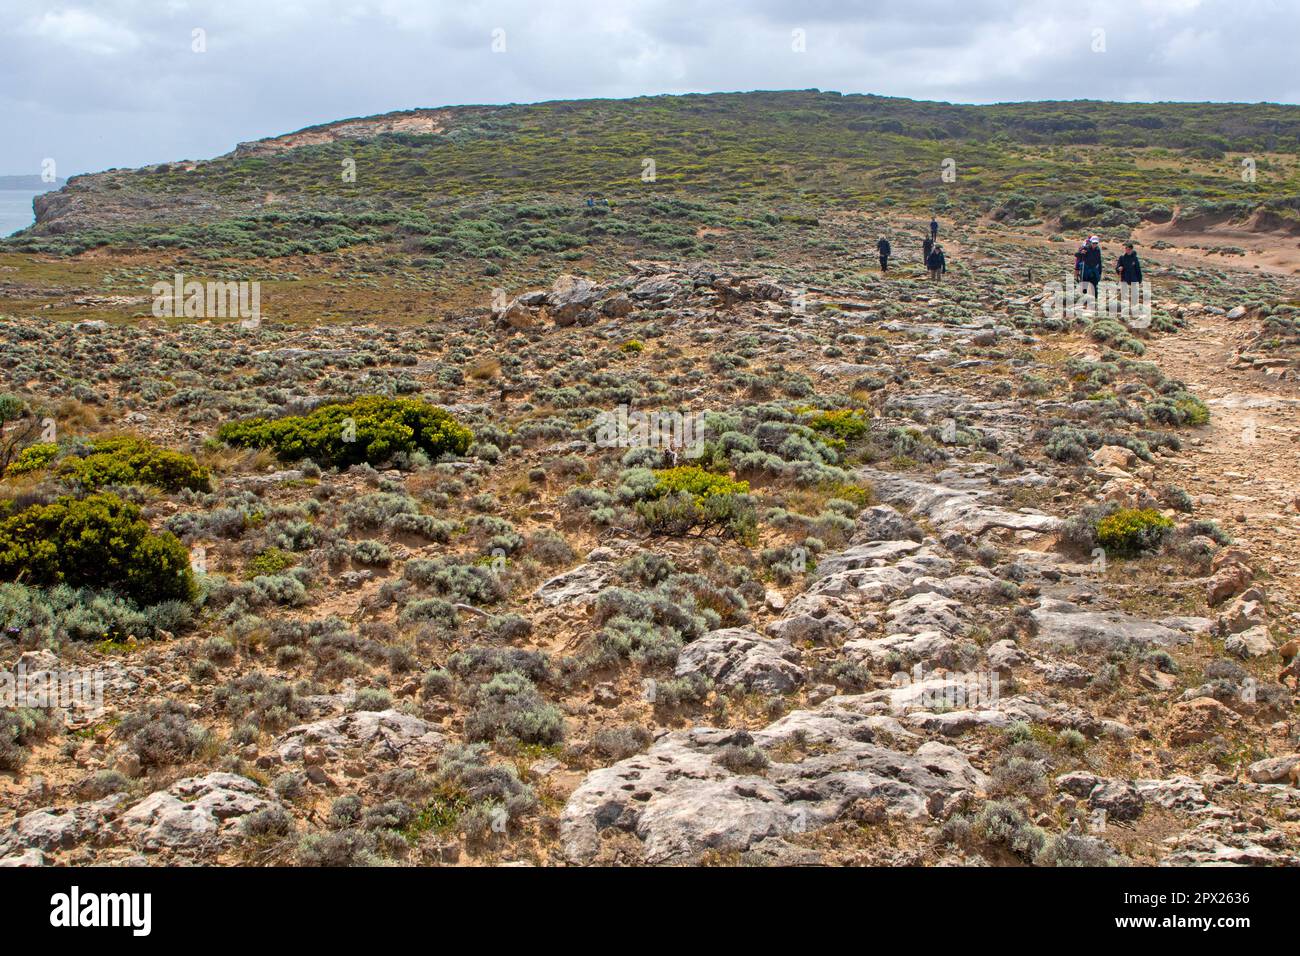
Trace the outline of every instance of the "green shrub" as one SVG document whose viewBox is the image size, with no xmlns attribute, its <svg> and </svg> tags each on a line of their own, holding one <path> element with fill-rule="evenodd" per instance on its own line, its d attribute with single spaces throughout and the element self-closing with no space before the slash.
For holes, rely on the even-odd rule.
<svg viewBox="0 0 1300 956">
<path fill-rule="evenodd" d="M 324 405 L 305 416 L 291 416 L 273 420 L 261 418 L 227 423 L 218 430 L 218 438 L 233 446 L 273 449 L 280 458 L 291 461 L 309 457 L 319 464 L 343 467 L 359 463 L 382 464 L 400 452 L 409 454 L 419 450 L 434 459 L 446 454 L 464 455 L 473 440 L 473 433 L 443 410 L 417 399 L 365 396 L 349 403 Z"/>
<path fill-rule="evenodd" d="M 826 485 L 826 490 L 835 498 L 848 501 L 855 506 L 858 511 L 871 505 L 874 500 L 874 489 L 868 485 L 833 482 Z"/>
<path fill-rule="evenodd" d="M 712 688 L 712 682 L 701 673 L 692 673 L 682 677 L 658 682 L 655 686 L 654 706 L 670 709 L 691 703 L 699 703 L 705 700 Z"/>
<path fill-rule="evenodd" d="M 679 493 L 688 493 L 700 501 L 711 496 L 725 494 L 746 494 L 749 490 L 748 482 L 735 480 L 725 475 L 708 471 L 693 465 L 659 470 L 654 473 L 657 480 L 652 493 L 655 498 Z"/>
<path fill-rule="evenodd" d="M 110 588 L 144 606 L 172 600 L 192 601 L 196 595 L 196 585 L 186 549 L 171 533 L 152 534 L 138 507 L 110 494 L 96 494 L 80 500 L 64 496 L 48 504 L 32 506 L 0 519 L 0 579 L 44 586 L 67 584 L 74 587 Z"/>
<path fill-rule="evenodd" d="M 1044 846 L 1035 856 L 1034 863 L 1038 866 L 1067 867 L 1096 867 L 1125 865 L 1125 860 L 1100 838 L 1065 833 L 1061 833 L 1048 838 Z"/>
<path fill-rule="evenodd" d="M 147 704 L 145 709 L 124 718 L 114 731 L 115 738 L 125 741 L 127 747 L 136 753 L 143 768 L 150 769 L 181 763 L 192 758 L 212 740 L 211 732 L 201 724 L 191 719 L 189 708 L 181 702 L 171 699 Z"/>
<path fill-rule="evenodd" d="M 1037 854 L 1043 850 L 1047 840 L 1046 833 L 1031 822 L 1019 807 L 1007 801 L 992 801 L 985 804 L 972 820 L 974 832 L 989 844 L 1002 847 L 1027 862 L 1032 861 Z"/>
<path fill-rule="evenodd" d="M 636 510 L 649 529 L 656 534 L 682 535 L 697 531 L 701 533 L 715 532 L 743 540 L 750 540 L 756 532 L 757 518 L 748 482 L 735 480 L 725 475 L 707 471 L 696 466 L 680 466 L 654 472 L 655 482 L 645 495 L 649 499 L 636 502 Z"/>
<path fill-rule="evenodd" d="M 1071 426 L 1058 426 L 1053 428 L 1046 443 L 1045 454 L 1056 461 L 1071 463 L 1081 463 L 1087 460 L 1090 446 L 1090 436 L 1085 432 Z"/>
<path fill-rule="evenodd" d="M 498 602 L 506 596 L 506 587 L 499 578 L 490 568 L 480 565 L 466 565 L 449 556 L 429 559 L 417 558 L 407 562 L 402 571 L 403 578 L 419 586 L 432 588 L 438 597 L 455 603 L 490 604 Z"/>
<path fill-rule="evenodd" d="M 296 564 L 296 558 L 291 554 L 277 547 L 270 547 L 259 554 L 250 561 L 245 569 L 245 578 L 251 580 L 258 577 L 275 575 Z"/>
<path fill-rule="evenodd" d="M 1223 530 L 1215 521 L 1207 519 L 1196 519 L 1189 522 L 1184 532 L 1187 537 L 1202 536 L 1208 537 L 1221 547 L 1226 547 L 1233 542 L 1232 536 Z"/>
<path fill-rule="evenodd" d="M 825 411 L 812 418 L 808 423 L 810 427 L 819 432 L 826 432 L 843 441 L 849 441 L 863 437 L 869 430 L 869 421 L 860 409 L 841 409 Z"/>
<path fill-rule="evenodd" d="M 159 447 L 146 440 L 131 436 L 121 436 L 96 440 L 91 445 L 87 455 L 69 455 L 57 463 L 55 471 L 58 476 L 92 491 L 106 485 L 148 485 L 167 491 L 210 491 L 210 474 L 189 455 Z"/>
<path fill-rule="evenodd" d="M 1173 521 L 1153 509 L 1120 509 L 1099 520 L 1097 527 L 1097 539 L 1110 555 L 1133 556 L 1145 552 L 1158 550 L 1173 527 Z"/>
<path fill-rule="evenodd" d="M 46 468 L 57 455 L 60 447 L 55 443 L 36 443 L 26 447 L 15 456 L 5 471 L 5 475 L 18 475 Z"/>
<path fill-rule="evenodd" d="M 358 690 L 350 706 L 350 710 L 357 711 L 382 711 L 392 708 L 392 695 L 386 688 L 363 688 Z"/>
<path fill-rule="evenodd" d="M 1197 426 L 1205 425 L 1210 420 L 1210 411 L 1201 399 L 1183 390 L 1172 397 L 1161 397 L 1145 405 L 1145 411 L 1150 418 L 1163 424 L 1178 426 L 1184 425 Z"/>
<path fill-rule="evenodd" d="M 0 474 L 5 473 L 11 463 L 20 452 L 39 436 L 42 429 L 42 414 L 25 400 L 16 395 L 0 393 Z"/>
<path fill-rule="evenodd" d="M 648 529 L 655 534 L 670 535 L 685 535 L 696 531 L 703 534 L 714 532 L 745 541 L 751 540 L 756 532 L 757 520 L 755 508 L 747 495 L 720 494 L 698 499 L 685 492 L 636 504 L 636 509 Z"/>
<path fill-rule="evenodd" d="M 352 550 L 352 557 L 355 562 L 367 566 L 374 566 L 385 567 L 392 563 L 392 552 L 384 542 L 373 539 L 368 539 L 354 543 Z"/>
<path fill-rule="evenodd" d="M 309 833 L 303 836 L 297 848 L 297 859 L 300 865 L 308 867 L 331 867 L 376 866 L 383 860 L 376 852 L 376 839 L 373 834 L 354 829 L 346 829 L 340 831 L 325 833 Z"/>
</svg>

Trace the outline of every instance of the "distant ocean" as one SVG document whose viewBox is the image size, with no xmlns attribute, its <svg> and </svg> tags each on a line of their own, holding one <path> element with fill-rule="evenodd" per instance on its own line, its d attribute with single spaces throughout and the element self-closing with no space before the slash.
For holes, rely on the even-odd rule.
<svg viewBox="0 0 1300 956">
<path fill-rule="evenodd" d="M 29 226 L 35 221 L 32 205 L 33 198 L 46 190 L 22 190 L 0 189 L 0 237 L 4 237 Z"/>
</svg>

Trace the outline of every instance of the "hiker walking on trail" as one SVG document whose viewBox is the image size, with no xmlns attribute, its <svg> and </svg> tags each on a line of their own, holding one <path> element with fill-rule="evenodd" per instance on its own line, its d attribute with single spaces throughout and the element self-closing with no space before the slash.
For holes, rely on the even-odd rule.
<svg viewBox="0 0 1300 956">
<path fill-rule="evenodd" d="M 1090 285 L 1094 303 L 1096 302 L 1098 293 L 1098 284 L 1100 280 L 1102 271 L 1102 255 L 1099 236 L 1094 235 L 1089 237 L 1083 251 L 1080 272 L 1081 283 L 1085 291 Z"/>
<path fill-rule="evenodd" d="M 936 218 L 932 218 L 930 225 L 930 233 L 932 241 L 937 241 L 937 237 L 939 230 L 939 224 Z"/>
<path fill-rule="evenodd" d="M 1115 269 L 1121 283 L 1128 284 L 1141 283 L 1143 279 L 1141 267 L 1133 242 L 1126 242 L 1124 246 L 1124 253 L 1117 259 Z"/>
<path fill-rule="evenodd" d="M 888 260 L 891 254 L 891 246 L 887 238 L 881 236 L 878 241 L 877 246 L 881 270 L 882 272 L 886 272 L 888 267 Z"/>
<path fill-rule="evenodd" d="M 934 241 L 931 237 L 926 237 L 923 242 L 923 253 L 922 260 L 923 264 L 927 264 L 931 253 L 934 247 Z"/>
<path fill-rule="evenodd" d="M 946 272 L 946 262 L 942 246 L 936 243 L 926 260 L 926 264 L 929 271 L 930 278 L 937 281 L 941 281 L 942 274 Z"/>
</svg>

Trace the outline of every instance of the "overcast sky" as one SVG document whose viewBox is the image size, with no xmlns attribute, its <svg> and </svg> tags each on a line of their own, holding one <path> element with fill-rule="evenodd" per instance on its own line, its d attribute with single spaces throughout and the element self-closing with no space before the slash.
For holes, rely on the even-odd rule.
<svg viewBox="0 0 1300 956">
<path fill-rule="evenodd" d="M 187 158 L 207 158 L 230 150 L 236 143 L 335 119 L 416 107 L 662 93 L 818 88 L 970 103 L 1036 99 L 1191 100 L 1300 102 L 1295 44 L 1300 31 L 1298 0 L 869 0 L 367 0 L 95 0 L 91 2 L 0 1 L 0 173 L 39 173 L 44 158 L 55 158 L 59 175 Z"/>
</svg>

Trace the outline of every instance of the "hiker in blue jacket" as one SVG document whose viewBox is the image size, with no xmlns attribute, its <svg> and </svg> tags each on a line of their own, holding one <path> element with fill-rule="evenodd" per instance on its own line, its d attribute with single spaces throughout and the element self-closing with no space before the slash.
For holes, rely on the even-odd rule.
<svg viewBox="0 0 1300 956">
<path fill-rule="evenodd" d="M 946 273 L 946 262 L 942 246 L 936 243 L 926 262 L 930 278 L 940 282 L 942 274 Z"/>
<path fill-rule="evenodd" d="M 939 224 L 936 218 L 932 218 L 930 225 L 931 240 L 937 240 L 937 236 L 939 231 Z"/>
<path fill-rule="evenodd" d="M 1096 302 L 1098 293 L 1098 286 L 1101 276 L 1103 263 L 1099 237 L 1094 235 L 1089 237 L 1083 252 L 1081 267 L 1081 282 L 1085 291 L 1090 285 L 1094 304 Z"/>
</svg>

